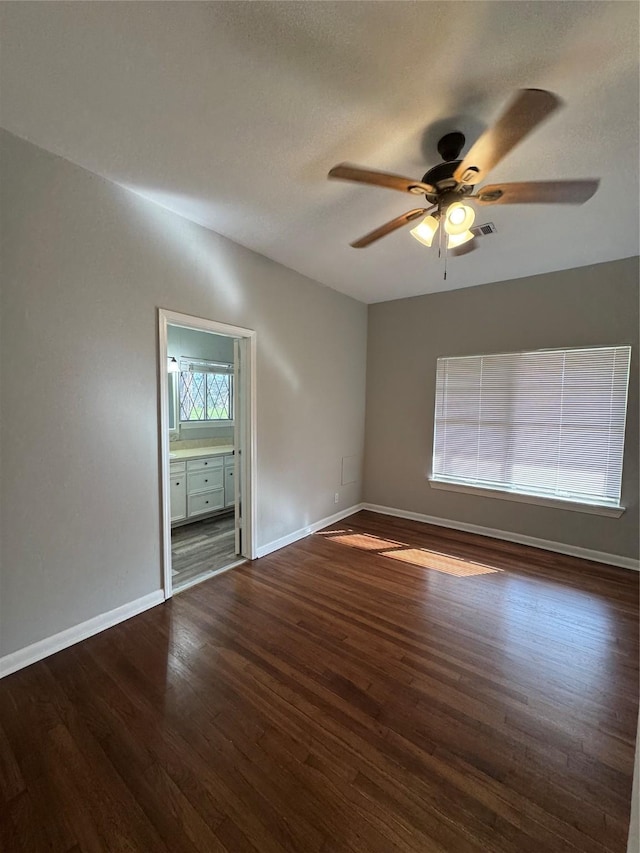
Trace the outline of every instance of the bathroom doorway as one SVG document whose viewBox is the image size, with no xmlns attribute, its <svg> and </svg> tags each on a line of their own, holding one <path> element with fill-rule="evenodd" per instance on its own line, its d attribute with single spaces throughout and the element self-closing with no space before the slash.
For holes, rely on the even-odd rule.
<svg viewBox="0 0 640 853">
<path fill-rule="evenodd" d="M 253 539 L 255 524 L 253 476 L 255 450 L 255 415 L 254 394 L 255 336 L 254 331 L 160 309 L 159 315 L 160 446 L 161 452 L 160 466 L 162 487 L 162 540 L 165 598 L 237 565 L 255 554 Z"/>
</svg>

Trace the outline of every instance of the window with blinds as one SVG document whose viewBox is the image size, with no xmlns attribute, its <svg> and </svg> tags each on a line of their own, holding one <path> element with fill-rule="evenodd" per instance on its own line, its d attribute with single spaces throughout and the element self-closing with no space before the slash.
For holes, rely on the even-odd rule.
<svg viewBox="0 0 640 853">
<path fill-rule="evenodd" d="M 432 481 L 619 508 L 631 347 L 620 346 L 540 351 L 438 359 L 437 368 Z"/>
</svg>

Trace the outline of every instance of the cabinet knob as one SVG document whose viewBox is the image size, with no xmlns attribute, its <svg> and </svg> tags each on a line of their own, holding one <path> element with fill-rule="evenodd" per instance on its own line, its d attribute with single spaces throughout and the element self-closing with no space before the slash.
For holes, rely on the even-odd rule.
<svg viewBox="0 0 640 853">
<path fill-rule="evenodd" d="M 208 483 L 208 479 L 204 479 L 206 480 L 203 482 Z"/>
<path fill-rule="evenodd" d="M 204 502 L 207 504 L 210 502 L 207 500 Z"/>
</svg>

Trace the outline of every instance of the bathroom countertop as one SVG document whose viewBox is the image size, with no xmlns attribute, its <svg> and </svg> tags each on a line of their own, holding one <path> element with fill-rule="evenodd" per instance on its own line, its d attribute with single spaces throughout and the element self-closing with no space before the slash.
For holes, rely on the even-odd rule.
<svg viewBox="0 0 640 853">
<path fill-rule="evenodd" d="M 219 445 L 217 446 L 203 447 L 193 448 L 171 451 L 169 455 L 170 462 L 177 461 L 191 460 L 214 455 L 228 455 L 234 453 L 234 445 Z"/>
</svg>

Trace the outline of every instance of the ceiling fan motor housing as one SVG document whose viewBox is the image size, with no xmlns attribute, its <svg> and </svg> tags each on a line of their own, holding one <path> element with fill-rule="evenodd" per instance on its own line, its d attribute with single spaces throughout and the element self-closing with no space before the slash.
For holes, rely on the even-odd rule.
<svg viewBox="0 0 640 853">
<path fill-rule="evenodd" d="M 421 181 L 436 188 L 437 194 L 426 194 L 427 199 L 432 203 L 436 203 L 443 192 L 458 187 L 458 182 L 454 177 L 454 173 L 462 161 L 458 159 L 465 143 L 465 135 L 458 131 L 454 131 L 443 136 L 438 142 L 437 147 L 438 152 L 444 161 L 428 170 Z"/>
<path fill-rule="evenodd" d="M 461 185 L 454 176 L 457 167 L 463 161 L 458 160 L 441 163 L 433 167 L 424 175 L 422 182 L 435 188 L 435 192 L 425 193 L 425 197 L 430 204 L 436 204 L 441 208 L 455 201 L 459 201 L 465 197 L 473 191 L 473 187 L 469 185 Z"/>
<path fill-rule="evenodd" d="M 453 176 L 456 169 L 461 161 L 449 161 L 436 165 L 426 172 L 422 180 L 423 183 L 433 186 L 440 190 L 449 187 L 456 186 L 457 182 Z"/>
</svg>

